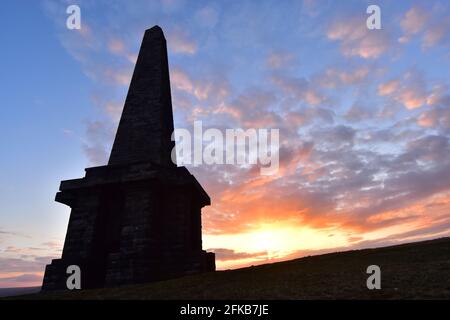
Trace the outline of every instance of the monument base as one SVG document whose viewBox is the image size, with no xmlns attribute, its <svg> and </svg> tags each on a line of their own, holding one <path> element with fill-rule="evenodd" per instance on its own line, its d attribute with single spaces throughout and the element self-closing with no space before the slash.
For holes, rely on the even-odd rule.
<svg viewBox="0 0 450 320">
<path fill-rule="evenodd" d="M 210 199 L 197 181 L 186 168 L 161 166 L 145 162 L 123 165 L 110 165 L 86 169 L 86 174 L 84 178 L 65 181 L 61 183 L 60 191 L 56 196 L 56 201 L 66 204 L 72 208 L 62 258 L 53 260 L 46 268 L 42 290 L 66 289 L 67 271 L 68 265 L 76 265 L 80 267 L 82 288 L 91 288 L 149 282 L 173 278 L 196 273 L 215 271 L 215 255 L 202 250 L 201 233 L 201 207 L 210 204 Z"/>
<path fill-rule="evenodd" d="M 87 261 L 64 259 L 54 259 L 50 264 L 46 266 L 42 291 L 66 290 L 67 286 L 66 282 L 69 275 L 66 271 L 70 265 L 78 265 L 82 271 L 81 278 L 81 288 L 84 289 L 106 287 L 111 287 L 130 284 L 146 283 L 171 279 L 194 274 L 215 271 L 215 254 L 210 252 L 202 251 L 200 253 L 184 256 L 162 257 L 153 257 L 134 259 L 126 259 L 117 254 L 111 254 L 108 264 L 108 271 L 105 278 L 95 278 L 96 271 L 94 266 Z M 134 264 L 142 266 L 137 268 L 132 267 Z"/>
</svg>

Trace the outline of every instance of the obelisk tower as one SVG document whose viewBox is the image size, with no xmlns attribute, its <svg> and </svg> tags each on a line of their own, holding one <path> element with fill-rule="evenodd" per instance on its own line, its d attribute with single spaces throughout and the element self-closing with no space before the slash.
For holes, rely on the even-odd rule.
<svg viewBox="0 0 450 320">
<path fill-rule="evenodd" d="M 110 165 L 128 163 L 138 161 L 147 161 L 166 166 L 175 166 L 171 159 L 171 153 L 174 143 L 171 138 L 174 129 L 167 52 L 166 42 L 162 29 L 156 26 L 145 32 L 144 37 L 131 82 L 109 162 Z"/>
<path fill-rule="evenodd" d="M 68 265 L 78 265 L 81 270 L 82 288 L 90 288 L 156 281 L 194 273 L 216 270 L 214 254 L 202 251 L 201 228 L 201 208 L 210 204 L 210 198 L 201 186 L 185 167 L 178 167 L 171 161 L 173 120 L 166 40 L 160 27 L 156 26 L 145 32 L 108 165 L 86 169 L 85 178 L 63 181 L 55 200 L 72 208 L 63 251 L 61 259 L 55 259 L 46 267 L 42 290 L 66 289 L 67 271 Z"/>
</svg>

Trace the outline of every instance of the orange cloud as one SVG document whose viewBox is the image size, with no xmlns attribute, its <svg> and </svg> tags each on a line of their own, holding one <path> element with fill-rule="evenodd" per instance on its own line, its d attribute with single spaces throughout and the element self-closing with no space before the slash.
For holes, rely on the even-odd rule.
<svg viewBox="0 0 450 320">
<path fill-rule="evenodd" d="M 422 95 L 418 92 L 413 89 L 408 89 L 404 88 L 397 97 L 397 101 L 398 100 L 405 105 L 404 106 L 408 109 L 415 109 L 420 107 L 424 105 L 426 101 L 426 96 Z"/>
</svg>

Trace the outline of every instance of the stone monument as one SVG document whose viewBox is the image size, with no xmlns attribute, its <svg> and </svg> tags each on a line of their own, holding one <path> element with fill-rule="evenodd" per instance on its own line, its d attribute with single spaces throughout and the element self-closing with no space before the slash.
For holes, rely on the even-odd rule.
<svg viewBox="0 0 450 320">
<path fill-rule="evenodd" d="M 202 251 L 201 208 L 210 204 L 209 196 L 195 178 L 185 167 L 178 167 L 171 161 L 171 153 L 175 143 L 170 139 L 174 128 L 166 41 L 162 30 L 158 25 L 145 32 L 108 164 L 104 166 L 85 169 L 85 178 L 62 181 L 55 200 L 72 208 L 61 259 L 55 259 L 46 267 L 42 290 L 66 289 L 67 266 L 74 265 L 80 266 L 82 288 L 91 288 L 157 281 L 195 273 L 215 271 L 215 255 Z"/>
</svg>

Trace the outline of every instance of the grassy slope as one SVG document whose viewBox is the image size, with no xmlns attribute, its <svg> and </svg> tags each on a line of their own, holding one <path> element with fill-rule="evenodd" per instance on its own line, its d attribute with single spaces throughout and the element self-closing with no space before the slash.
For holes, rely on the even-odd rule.
<svg viewBox="0 0 450 320">
<path fill-rule="evenodd" d="M 419 298 L 443 298 L 450 299 L 450 237 L 435 240 L 381 248 L 352 251 L 315 256 L 288 261 L 234 270 L 197 275 L 150 284 L 73 292 L 49 293 L 29 296 L 25 298 L 39 299 L 185 299 L 374 299 Z M 365 272 L 367 266 L 373 264 L 380 265 L 382 275 L 381 280 L 382 289 L 370 291 L 366 288 L 366 280 L 368 276 Z"/>
</svg>

